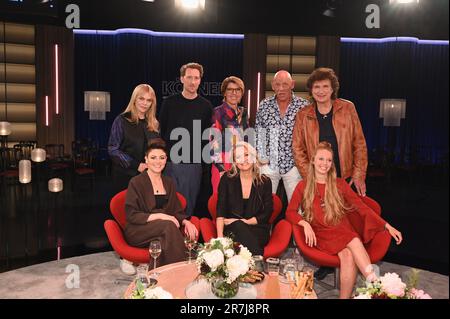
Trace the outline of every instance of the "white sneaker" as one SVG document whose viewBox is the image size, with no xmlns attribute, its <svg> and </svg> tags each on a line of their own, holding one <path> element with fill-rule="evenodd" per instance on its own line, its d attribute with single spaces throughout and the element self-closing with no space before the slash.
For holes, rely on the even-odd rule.
<svg viewBox="0 0 450 319">
<path fill-rule="evenodd" d="M 129 261 L 122 258 L 121 260 L 120 258 L 120 268 L 122 272 L 128 275 L 135 275 L 136 273 L 136 269 L 133 265 L 133 263 Z"/>
</svg>

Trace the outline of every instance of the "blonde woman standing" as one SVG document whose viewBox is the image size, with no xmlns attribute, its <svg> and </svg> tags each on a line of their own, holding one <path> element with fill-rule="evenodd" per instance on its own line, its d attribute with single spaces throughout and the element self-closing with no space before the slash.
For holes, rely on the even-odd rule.
<svg viewBox="0 0 450 319">
<path fill-rule="evenodd" d="M 237 143 L 232 152 L 232 166 L 230 170 L 221 177 L 219 184 L 218 192 L 217 215 L 216 225 L 218 237 L 231 236 L 238 242 L 245 246 L 255 255 L 263 255 L 265 246 L 269 239 L 269 219 L 273 209 L 272 190 L 271 180 L 260 172 L 260 168 L 262 164 L 258 157 L 254 148 L 248 143 L 242 141 Z"/>
<path fill-rule="evenodd" d="M 156 96 L 152 87 L 147 84 L 140 84 L 134 89 L 129 102 L 125 110 L 115 118 L 112 126 L 108 144 L 108 153 L 112 160 L 112 172 L 114 188 L 115 193 L 127 188 L 130 179 L 147 169 L 144 159 L 146 150 L 150 140 L 159 137 L 159 124 L 156 118 Z"/>
</svg>

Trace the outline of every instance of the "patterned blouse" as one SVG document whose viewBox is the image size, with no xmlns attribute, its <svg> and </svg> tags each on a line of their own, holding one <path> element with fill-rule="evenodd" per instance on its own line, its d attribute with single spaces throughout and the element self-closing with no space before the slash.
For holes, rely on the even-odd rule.
<svg viewBox="0 0 450 319">
<path fill-rule="evenodd" d="M 269 160 L 269 167 L 283 175 L 290 171 L 295 164 L 292 153 L 292 134 L 296 116 L 298 111 L 302 108 L 310 104 L 308 101 L 293 94 L 291 103 L 289 105 L 284 117 L 281 116 L 275 96 L 269 97 L 265 99 L 261 102 L 257 112 L 255 125 L 257 142 L 257 150 L 261 159 L 265 160 Z"/>
<path fill-rule="evenodd" d="M 236 142 L 244 139 L 244 132 L 249 126 L 248 119 L 247 108 L 239 106 L 237 112 L 224 101 L 223 104 L 216 107 L 213 111 L 211 130 L 220 135 L 216 143 L 212 143 L 211 157 L 214 164 L 220 172 L 224 171 L 225 169 L 222 158 L 222 153 L 231 151 L 232 143 L 233 142 L 232 138 L 236 137 Z M 215 139 L 212 131 L 210 141 Z M 231 139 L 226 139 L 228 133 Z"/>
</svg>

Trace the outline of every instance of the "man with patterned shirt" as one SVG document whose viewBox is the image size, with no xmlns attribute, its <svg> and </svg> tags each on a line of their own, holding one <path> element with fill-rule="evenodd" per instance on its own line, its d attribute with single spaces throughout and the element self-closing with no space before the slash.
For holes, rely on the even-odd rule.
<svg viewBox="0 0 450 319">
<path fill-rule="evenodd" d="M 275 75 L 272 81 L 272 88 L 276 95 L 265 99 L 261 102 L 256 115 L 256 121 L 255 125 L 257 142 L 256 143 L 259 156 L 263 159 L 269 161 L 268 165 L 263 166 L 261 172 L 270 178 L 272 182 L 272 190 L 275 194 L 280 180 L 282 178 L 285 189 L 289 202 L 297 184 L 302 179 L 297 168 L 296 168 L 292 153 L 292 134 L 296 116 L 298 111 L 310 103 L 306 100 L 294 95 L 293 91 L 295 83 L 288 71 L 280 70 Z"/>
</svg>

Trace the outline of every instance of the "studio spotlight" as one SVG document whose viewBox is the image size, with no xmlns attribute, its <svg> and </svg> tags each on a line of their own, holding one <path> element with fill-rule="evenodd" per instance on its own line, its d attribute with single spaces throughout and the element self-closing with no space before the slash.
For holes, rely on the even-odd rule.
<svg viewBox="0 0 450 319">
<path fill-rule="evenodd" d="M 186 10 L 198 10 L 196 9 L 204 10 L 205 8 L 205 1 L 207 0 L 175 0 L 175 6 L 179 8 L 182 8 Z"/>
<path fill-rule="evenodd" d="M 392 4 L 415 4 L 419 3 L 420 0 L 389 0 L 389 3 Z"/>
</svg>

